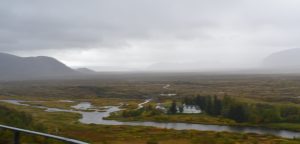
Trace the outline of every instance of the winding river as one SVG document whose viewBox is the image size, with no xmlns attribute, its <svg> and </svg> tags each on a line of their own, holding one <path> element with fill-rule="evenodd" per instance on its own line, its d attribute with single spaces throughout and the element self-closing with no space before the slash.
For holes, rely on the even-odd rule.
<svg viewBox="0 0 300 144">
<path fill-rule="evenodd" d="M 286 138 L 291 138 L 300 137 L 300 132 L 296 132 L 285 130 L 278 130 L 266 128 L 253 127 L 235 126 L 210 125 L 200 124 L 181 123 L 167 122 L 123 122 L 112 120 L 105 120 L 103 119 L 111 114 L 109 113 L 120 111 L 119 106 L 110 106 L 104 107 L 105 111 L 100 111 L 93 107 L 91 103 L 87 102 L 83 102 L 71 107 L 77 110 L 69 110 L 54 108 L 50 108 L 42 106 L 33 106 L 33 107 L 46 109 L 44 111 L 51 112 L 67 112 L 80 113 L 83 117 L 78 121 L 85 124 L 91 124 L 114 125 L 118 125 L 141 126 L 149 126 L 153 127 L 170 129 L 181 130 L 194 130 L 205 131 L 228 132 L 247 133 L 266 134 L 273 135 Z M 23 104 L 27 101 L 11 100 L 2 100 L 0 101 L 13 104 L 27 106 L 31 106 L 28 104 Z M 89 110 L 91 109 L 97 110 L 92 112 L 83 110 Z M 147 103 L 146 100 L 143 104 Z"/>
</svg>

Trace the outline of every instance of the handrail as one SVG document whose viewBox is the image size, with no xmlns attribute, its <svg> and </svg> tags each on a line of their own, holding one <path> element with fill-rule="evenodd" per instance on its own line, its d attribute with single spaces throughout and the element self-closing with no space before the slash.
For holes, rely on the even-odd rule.
<svg viewBox="0 0 300 144">
<path fill-rule="evenodd" d="M 25 133 L 35 135 L 41 136 L 47 138 L 49 138 L 64 142 L 71 144 L 88 144 L 88 143 L 73 139 L 53 135 L 39 132 L 23 129 L 13 127 L 4 125 L 0 125 L 0 129 L 3 128 L 1 129 L 6 129 L 10 130 L 14 132 L 14 144 L 20 144 L 19 139 L 20 141 L 20 133 Z"/>
</svg>

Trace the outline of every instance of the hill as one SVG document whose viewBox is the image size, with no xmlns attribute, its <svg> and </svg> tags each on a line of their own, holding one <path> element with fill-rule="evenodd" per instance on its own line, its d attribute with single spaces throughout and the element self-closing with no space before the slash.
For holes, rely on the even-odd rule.
<svg viewBox="0 0 300 144">
<path fill-rule="evenodd" d="M 290 49 L 282 51 L 277 52 L 272 54 L 265 58 L 263 62 L 263 66 L 265 69 L 269 69 L 274 71 L 287 72 L 300 72 L 300 48 L 296 48 L 294 49 Z"/>
<path fill-rule="evenodd" d="M 26 80 L 33 79 L 50 78 L 64 76 L 71 76 L 79 74 L 79 73 L 72 69 L 67 66 L 61 62 L 53 58 L 49 57 L 42 56 L 34 57 L 21 57 L 9 54 L 4 53 L 0 53 L 0 80 Z"/>
</svg>

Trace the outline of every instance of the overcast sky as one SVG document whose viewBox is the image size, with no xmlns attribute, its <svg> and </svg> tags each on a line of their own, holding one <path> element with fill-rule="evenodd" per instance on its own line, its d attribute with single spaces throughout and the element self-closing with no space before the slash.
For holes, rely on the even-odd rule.
<svg viewBox="0 0 300 144">
<path fill-rule="evenodd" d="M 44 55 L 54 57 L 72 67 L 87 67 L 99 70 L 139 70 L 152 69 L 170 66 L 181 68 L 184 64 L 185 68 L 196 67 L 200 69 L 233 68 L 245 68 L 258 66 L 263 58 L 273 52 L 287 49 L 300 47 L 300 0 L 294 0 L 28 0 L 24 1 L 16 0 L 1 0 L 0 9 L 0 52 L 5 52 L 22 56 L 31 56 Z"/>
</svg>

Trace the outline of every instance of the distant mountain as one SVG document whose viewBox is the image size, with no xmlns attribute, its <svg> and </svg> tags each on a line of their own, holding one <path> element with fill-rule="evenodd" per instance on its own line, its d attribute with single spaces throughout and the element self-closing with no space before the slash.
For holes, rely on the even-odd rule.
<svg viewBox="0 0 300 144">
<path fill-rule="evenodd" d="M 267 69 L 271 69 L 280 71 L 285 72 L 300 72 L 300 48 L 296 48 L 294 49 L 290 49 L 274 53 L 264 59 L 263 63 L 263 67 Z"/>
<path fill-rule="evenodd" d="M 77 71 L 81 73 L 88 74 L 96 74 L 97 72 L 87 68 L 77 68 L 79 69 L 74 69 Z"/>
<path fill-rule="evenodd" d="M 13 55 L 4 53 L 0 53 L 0 80 L 26 80 L 33 79 L 48 78 L 64 76 L 69 76 L 76 75 L 79 73 L 78 72 L 68 67 L 64 64 L 53 58 L 49 57 L 42 56 L 34 57 L 20 57 Z"/>
</svg>

